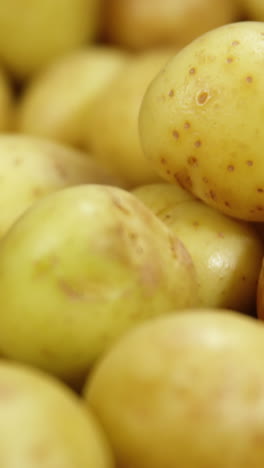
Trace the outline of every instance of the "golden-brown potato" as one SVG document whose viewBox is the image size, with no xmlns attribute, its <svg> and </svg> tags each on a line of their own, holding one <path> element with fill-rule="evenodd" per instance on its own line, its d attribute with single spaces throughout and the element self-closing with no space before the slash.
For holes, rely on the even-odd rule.
<svg viewBox="0 0 264 468">
<path fill-rule="evenodd" d="M 230 216 L 251 221 L 264 221 L 264 160 L 263 156 L 264 140 L 264 133 L 262 128 L 264 100 L 262 71 L 264 51 L 264 24 L 260 22 L 242 22 L 224 26 L 202 36 L 191 43 L 170 60 L 163 71 L 159 73 L 146 92 L 140 112 L 140 129 L 141 139 L 146 156 L 152 165 L 165 180 L 179 183 L 206 203 Z"/>
<path fill-rule="evenodd" d="M 131 186 L 142 184 L 159 180 L 159 176 L 154 171 L 144 156 L 138 134 L 138 115 L 143 96 L 150 82 L 171 56 L 174 52 L 170 49 L 156 50 L 132 58 L 122 68 L 116 76 L 102 91 L 94 101 L 84 127 L 84 139 L 86 139 L 87 146 L 98 160 L 107 165 Z"/>
<path fill-rule="evenodd" d="M 257 283 L 264 251 L 263 243 L 253 227 L 244 222 L 235 220 L 228 217 L 192 197 L 184 198 L 185 194 L 190 195 L 177 185 L 165 184 L 149 185 L 138 188 L 132 192 L 153 211 L 173 232 L 184 244 L 192 258 L 196 269 L 199 286 L 199 294 L 202 306 L 211 307 L 230 308 L 249 313 L 255 312 Z"/>
<path fill-rule="evenodd" d="M 264 434 L 264 380 L 263 365 L 264 343 L 264 326 L 254 319 L 229 311 L 212 309 L 208 310 L 195 310 L 152 320 L 126 335 L 108 352 L 95 368 L 85 389 L 85 395 L 89 405 L 101 423 L 108 437 L 120 467 L 153 468 L 177 467 L 184 468 L 264 468 L 264 446 L 262 442 Z"/>
<path fill-rule="evenodd" d="M 86 41 L 92 41 L 98 29 L 101 12 L 101 0 L 29 0 L 25 2 L 20 0 L 1 0 L 0 5 L 0 60 L 19 78 L 24 78 L 34 73 L 62 55 L 78 47 Z"/>
<path fill-rule="evenodd" d="M 134 49 L 143 49 L 150 47 L 163 45 L 175 45 L 180 46 L 185 45 L 195 38 L 209 30 L 232 21 L 236 18 L 237 12 L 237 7 L 234 0 L 124 0 L 107 0 L 105 6 L 105 36 L 112 42 Z"/>
<path fill-rule="evenodd" d="M 83 143 L 83 123 L 89 114 L 92 101 L 108 82 L 113 78 L 125 61 L 126 54 L 110 47 L 94 46 L 86 49 L 79 50 L 65 56 L 54 63 L 30 82 L 23 93 L 17 109 L 17 130 L 24 133 L 52 138 L 58 141 L 81 147 Z"/>
</svg>

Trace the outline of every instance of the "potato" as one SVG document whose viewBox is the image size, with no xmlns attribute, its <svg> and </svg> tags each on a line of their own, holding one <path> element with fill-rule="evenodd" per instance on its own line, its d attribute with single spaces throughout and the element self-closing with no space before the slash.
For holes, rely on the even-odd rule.
<svg viewBox="0 0 264 468">
<path fill-rule="evenodd" d="M 93 102 L 89 116 L 84 126 L 84 137 L 86 141 L 87 148 L 92 151 L 96 158 L 109 166 L 132 187 L 138 185 L 159 180 L 158 175 L 152 170 L 151 166 L 144 156 L 139 139 L 138 130 L 138 115 L 143 96 L 151 80 L 174 53 L 171 49 L 161 49 L 148 52 L 137 56 L 124 65 L 118 74 L 102 91 Z"/>
<path fill-rule="evenodd" d="M 263 0 L 241 0 L 241 3 L 245 10 L 245 12 L 249 18 L 250 18 L 257 21 L 264 21 L 264 5 Z"/>
<path fill-rule="evenodd" d="M 83 135 L 82 126 L 90 110 L 91 102 L 100 91 L 115 75 L 125 60 L 125 54 L 119 50 L 108 47 L 94 46 L 89 48 L 76 51 L 58 60 L 35 78 L 26 88 L 18 105 L 17 114 L 17 130 L 29 134 L 48 137 L 71 145 L 82 146 Z"/>
<path fill-rule="evenodd" d="M 87 183 L 115 183 L 116 179 L 88 155 L 84 153 L 44 139 L 31 137 L 15 134 L 1 134 L 0 140 L 0 239 L 20 215 L 33 203 L 47 194 L 56 190 L 69 186 Z"/>
<path fill-rule="evenodd" d="M 13 126 L 13 119 L 14 105 L 13 92 L 9 81 L 4 71 L 0 68 L 0 133 L 11 130 Z"/>
<path fill-rule="evenodd" d="M 78 47 L 83 43 L 92 41 L 97 33 L 101 11 L 101 0 L 29 0 L 25 3 L 18 0 L 1 0 L 0 5 L 0 59 L 13 73 L 17 78 L 24 78 L 36 72 L 60 56 Z"/>
<path fill-rule="evenodd" d="M 180 187 L 163 183 L 144 186 L 138 188 L 132 192 L 153 211 L 175 234 L 184 244 L 192 258 L 196 269 L 199 286 L 199 294 L 203 307 L 230 308 L 249 313 L 255 309 L 256 301 L 256 287 L 262 260 L 264 254 L 263 243 L 253 227 L 244 222 L 231 219 L 201 202 L 192 198 L 184 199 L 184 190 Z"/>
<path fill-rule="evenodd" d="M 114 346 L 98 364 L 91 375 L 84 392 L 86 400 L 103 427 L 115 454 L 118 467 L 161 468 L 167 467 L 196 468 L 262 468 L 264 464 L 264 447 L 262 442 L 264 434 L 264 374 L 263 369 L 264 327 L 254 319 L 229 311 L 215 309 L 197 310 L 152 320 L 126 335 Z"/>
<path fill-rule="evenodd" d="M 186 44 L 203 33 L 211 29 L 229 22 L 236 18 L 237 10 L 234 0 L 186 0 L 183 2 L 181 0 L 106 0 L 104 9 L 105 15 L 105 36 L 112 42 L 137 50 L 155 46 L 175 44 L 181 46 Z"/>
<path fill-rule="evenodd" d="M 96 359 L 123 333 L 136 324 L 150 317 L 168 313 L 173 309 L 190 307 L 198 304 L 196 277 L 191 259 L 184 247 L 157 217 L 130 193 L 118 188 L 99 185 L 89 185 L 64 189 L 45 197 L 32 207 L 10 230 L 0 244 L 0 347 L 5 356 L 38 366 L 74 384 L 78 385 Z"/>
<path fill-rule="evenodd" d="M 153 168 L 166 180 L 179 183 L 206 203 L 228 215 L 241 219 L 260 222 L 264 220 L 264 185 L 263 181 L 264 163 L 263 155 L 264 139 L 262 124 L 264 97 L 262 90 L 262 60 L 264 52 L 264 24 L 256 22 L 243 22 L 224 26 L 208 33 L 197 39 L 177 54 L 156 77 L 146 93 L 142 104 L 139 121 L 141 138 L 144 151 Z"/>
<path fill-rule="evenodd" d="M 0 361 L 0 436 L 1 440 L 0 451 L 1 467 L 6 468 L 89 468 L 113 468 L 112 454 L 104 435 L 96 420 L 92 416 L 89 411 L 85 411 L 80 399 L 72 393 L 69 389 L 50 377 L 31 368 Z"/>
</svg>

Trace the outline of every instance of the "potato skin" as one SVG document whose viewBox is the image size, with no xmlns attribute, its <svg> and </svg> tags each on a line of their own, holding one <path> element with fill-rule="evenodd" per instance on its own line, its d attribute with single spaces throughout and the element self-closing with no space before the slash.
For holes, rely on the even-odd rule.
<svg viewBox="0 0 264 468">
<path fill-rule="evenodd" d="M 262 443 L 264 432 L 264 376 L 263 372 L 264 326 L 254 319 L 229 311 L 210 309 L 206 310 L 196 309 L 183 314 L 156 319 L 142 325 L 122 338 L 98 364 L 87 383 L 84 394 L 89 406 L 100 421 L 109 439 L 119 466 L 143 468 L 162 468 L 166 467 L 197 468 L 262 468 L 264 464 L 264 448 Z"/>
<path fill-rule="evenodd" d="M 138 323 L 151 317 L 199 304 L 195 271 L 190 257 L 185 248 L 156 216 L 130 193 L 118 188 L 98 185 L 87 185 L 64 189 L 45 197 L 32 207 L 9 231 L 0 244 L 0 316 L 0 347 L 6 356 L 40 367 L 72 383 L 81 382 L 91 365 L 119 336 Z"/>
<path fill-rule="evenodd" d="M 79 398 L 68 388 L 46 374 L 32 368 L 14 363 L 0 360 L 0 409 L 1 413 L 0 432 L 1 441 L 0 452 L 0 459 L 5 462 L 2 466 L 6 468 L 12 468 L 16 466 L 22 468 L 86 468 L 90 467 L 103 468 L 113 468 L 114 464 L 111 451 L 101 428 L 89 410 L 85 412 Z"/>
<path fill-rule="evenodd" d="M 156 77 L 145 95 L 140 114 L 140 131 L 143 148 L 148 159 L 163 178 L 169 181 L 179 183 L 206 203 L 228 215 L 250 221 L 264 221 L 264 187 L 263 182 L 264 162 L 263 158 L 264 136 L 262 129 L 263 95 L 261 74 L 264 49 L 264 28 L 261 22 L 242 22 L 221 27 L 200 37 L 177 54 Z"/>
</svg>

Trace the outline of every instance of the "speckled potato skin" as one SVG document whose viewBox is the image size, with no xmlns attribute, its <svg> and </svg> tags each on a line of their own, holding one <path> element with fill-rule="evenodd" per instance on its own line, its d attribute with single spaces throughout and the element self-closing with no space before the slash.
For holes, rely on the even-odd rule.
<svg viewBox="0 0 264 468">
<path fill-rule="evenodd" d="M 130 59 L 95 99 L 83 127 L 86 148 L 91 151 L 98 160 L 109 167 L 131 187 L 160 180 L 159 176 L 145 158 L 141 145 L 138 132 L 138 116 L 142 100 L 148 85 L 168 60 L 175 53 L 175 49 L 162 49 L 142 53 Z"/>
<path fill-rule="evenodd" d="M 177 185 L 165 184 L 142 186 L 132 192 L 161 219 L 185 245 L 193 260 L 196 269 L 199 288 L 199 294 L 202 306 L 211 307 L 229 308 L 250 313 L 255 310 L 257 282 L 264 253 L 263 242 L 253 227 L 244 222 L 232 219 L 192 197 L 184 197 L 187 192 Z"/>
<path fill-rule="evenodd" d="M 20 215 L 35 202 L 49 193 L 69 186 L 87 183 L 113 184 L 118 183 L 117 179 L 86 154 L 63 145 L 44 139 L 25 136 L 17 134 L 0 134 L 0 177 L 1 181 L 0 188 L 0 237 L 3 236 Z"/>
<path fill-rule="evenodd" d="M 0 2 L 0 61 L 19 79 L 24 79 L 38 72 L 57 58 L 79 47 L 84 43 L 93 41 L 98 32 L 102 2 L 98 0 L 44 0 L 29 0 L 25 3 L 18 0 L 11 0 Z"/>
<path fill-rule="evenodd" d="M 93 46 L 68 54 L 47 68 L 28 84 L 17 107 L 16 127 L 19 132 L 47 137 L 75 146 L 83 147 L 83 131 L 82 127 L 89 113 L 92 101 L 104 87 L 115 75 L 125 62 L 126 54 L 122 51 L 111 47 Z"/>
<path fill-rule="evenodd" d="M 45 197 L 17 222 L 2 241 L 0 248 L 0 309 L 0 349 L 6 356 L 39 366 L 73 383 L 81 381 L 92 364 L 112 343 L 119 336 L 131 327 L 150 317 L 164 314 L 176 309 L 187 308 L 198 304 L 196 276 L 190 256 L 182 245 L 156 216 L 131 194 L 121 189 L 97 185 L 88 185 L 65 189 Z"/>
<path fill-rule="evenodd" d="M 0 457 L 2 466 L 6 468 L 93 468 L 114 468 L 112 453 L 101 429 L 89 410 L 85 411 L 79 398 L 65 386 L 49 376 L 34 369 L 9 362 L 0 361 L 0 410 L 1 414 L 0 427 L 1 444 L 0 449 Z"/>
<path fill-rule="evenodd" d="M 146 156 L 152 165 L 162 177 L 171 182 L 177 182 L 208 204 L 233 217 L 253 221 L 264 221 L 264 184 L 263 180 L 264 164 L 263 154 L 264 134 L 262 127 L 264 99 L 262 73 L 264 46 L 264 24 L 259 22 L 244 22 L 224 26 L 202 36 L 178 53 L 155 78 L 145 95 L 141 109 L 139 122 L 142 145 Z"/>
<path fill-rule="evenodd" d="M 155 468 L 173 467 L 190 468 L 262 468 L 264 464 L 264 447 L 262 442 L 264 435 L 264 375 L 263 371 L 264 333 L 263 325 L 251 318 L 230 311 L 206 310 L 195 310 L 150 321 L 123 337 L 101 361 L 90 376 L 84 391 L 85 398 L 104 429 L 120 467 Z"/>
</svg>

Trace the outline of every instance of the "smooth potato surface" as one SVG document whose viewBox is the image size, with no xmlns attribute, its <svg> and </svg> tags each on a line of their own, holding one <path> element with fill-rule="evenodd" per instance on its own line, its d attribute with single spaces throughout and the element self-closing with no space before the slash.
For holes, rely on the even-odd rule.
<svg viewBox="0 0 264 468">
<path fill-rule="evenodd" d="M 262 468 L 264 464 L 264 448 L 262 442 L 264 431 L 264 374 L 263 369 L 264 327 L 254 319 L 229 311 L 213 309 L 196 310 L 150 321 L 123 337 L 98 364 L 87 383 L 84 393 L 88 403 L 107 434 L 117 460 L 117 465 L 121 467 L 154 468 L 174 467 L 189 468 Z"/>
<path fill-rule="evenodd" d="M 178 53 L 155 78 L 145 95 L 140 114 L 140 129 L 141 139 L 147 159 L 163 178 L 172 182 L 177 182 L 208 204 L 228 215 L 245 220 L 256 221 L 264 221 L 264 185 L 263 181 L 264 163 L 263 155 L 264 135 L 262 128 L 262 119 L 264 100 L 262 85 L 262 62 L 264 51 L 264 25 L 260 22 L 243 22 L 224 26 L 202 36 Z"/>
</svg>

